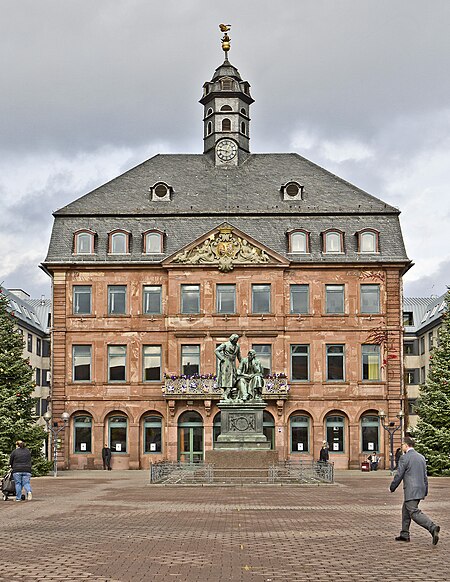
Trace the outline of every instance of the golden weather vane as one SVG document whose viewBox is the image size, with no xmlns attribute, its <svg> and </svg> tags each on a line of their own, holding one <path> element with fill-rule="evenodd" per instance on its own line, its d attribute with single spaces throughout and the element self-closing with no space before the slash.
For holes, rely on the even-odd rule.
<svg viewBox="0 0 450 582">
<path fill-rule="evenodd" d="M 231 30 L 231 25 L 229 24 L 219 24 L 219 28 L 224 34 L 224 35 L 221 40 L 222 44 L 222 48 L 226 55 L 227 57 L 227 52 L 229 51 L 231 46 L 230 43 L 231 39 L 227 33 Z"/>
</svg>

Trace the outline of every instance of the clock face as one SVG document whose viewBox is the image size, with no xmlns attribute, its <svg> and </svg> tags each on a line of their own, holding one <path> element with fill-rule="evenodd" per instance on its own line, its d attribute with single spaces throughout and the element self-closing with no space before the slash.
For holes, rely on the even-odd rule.
<svg viewBox="0 0 450 582">
<path fill-rule="evenodd" d="M 237 146 L 235 142 L 231 140 L 227 139 L 222 139 L 224 140 L 219 141 L 216 147 L 217 156 L 224 161 L 228 161 L 232 159 L 236 156 L 237 150 Z"/>
</svg>

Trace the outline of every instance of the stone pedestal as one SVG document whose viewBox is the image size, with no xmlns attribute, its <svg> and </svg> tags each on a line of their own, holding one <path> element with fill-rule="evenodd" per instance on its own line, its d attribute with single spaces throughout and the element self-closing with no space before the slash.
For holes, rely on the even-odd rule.
<svg viewBox="0 0 450 582">
<path fill-rule="evenodd" d="M 221 411 L 221 433 L 218 437 L 215 447 L 215 451 L 226 450 L 265 451 L 270 450 L 270 444 L 263 432 L 263 412 L 267 404 L 263 401 L 256 400 L 247 403 L 219 402 L 218 405 Z"/>
</svg>

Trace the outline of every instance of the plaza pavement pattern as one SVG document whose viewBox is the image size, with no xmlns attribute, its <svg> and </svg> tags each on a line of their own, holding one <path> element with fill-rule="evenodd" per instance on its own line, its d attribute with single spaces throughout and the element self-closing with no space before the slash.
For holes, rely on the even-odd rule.
<svg viewBox="0 0 450 582">
<path fill-rule="evenodd" d="M 143 581 L 224 582 L 287 582 L 410 581 L 442 582 L 450 579 L 450 478 L 430 478 L 430 496 L 420 505 L 441 527 L 441 539 L 436 547 L 432 547 L 430 534 L 412 523 L 410 544 L 393 541 L 400 529 L 402 490 L 390 495 L 388 488 L 391 478 L 388 472 L 380 471 L 375 473 L 337 472 L 336 484 L 315 486 L 168 486 L 148 485 L 148 471 L 60 472 L 58 477 L 33 478 L 33 500 L 16 503 L 13 499 L 0 503 L 0 521 L 3 540 L 0 551 L 0 581 L 44 581 L 139 582 Z"/>
</svg>

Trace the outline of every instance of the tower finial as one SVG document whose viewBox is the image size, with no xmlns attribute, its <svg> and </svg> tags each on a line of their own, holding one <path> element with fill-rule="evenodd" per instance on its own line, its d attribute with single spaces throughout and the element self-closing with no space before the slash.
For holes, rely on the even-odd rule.
<svg viewBox="0 0 450 582">
<path fill-rule="evenodd" d="M 228 58 L 227 54 L 230 49 L 231 45 L 230 44 L 231 39 L 227 33 L 231 30 L 231 25 L 229 24 L 219 24 L 219 28 L 224 34 L 224 35 L 221 40 L 222 44 L 222 48 L 225 53 L 226 60 Z"/>
</svg>

